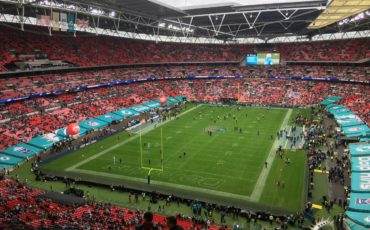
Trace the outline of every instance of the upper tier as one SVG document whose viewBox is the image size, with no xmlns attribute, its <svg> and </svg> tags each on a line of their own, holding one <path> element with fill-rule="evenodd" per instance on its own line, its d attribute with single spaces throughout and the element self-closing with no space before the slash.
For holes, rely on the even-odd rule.
<svg viewBox="0 0 370 230">
<path fill-rule="evenodd" d="M 0 65 L 11 62 L 13 59 L 10 54 L 10 50 L 24 54 L 32 54 L 34 50 L 39 50 L 43 53 L 48 55 L 50 59 L 55 59 L 69 61 L 81 66 L 89 66 L 132 63 L 155 63 L 178 62 L 205 62 L 228 61 L 239 61 L 248 53 L 256 51 L 273 51 L 280 52 L 282 60 L 287 61 L 358 61 L 366 58 L 370 58 L 370 39 L 344 40 L 320 42 L 258 45 L 214 45 L 167 43 L 156 43 L 147 41 L 131 40 L 105 36 L 97 36 L 89 34 L 84 34 L 74 37 L 69 33 L 54 33 L 52 37 L 38 32 L 33 33 L 16 30 L 6 27 L 0 26 L 0 35 L 1 39 L 0 48 Z"/>
</svg>

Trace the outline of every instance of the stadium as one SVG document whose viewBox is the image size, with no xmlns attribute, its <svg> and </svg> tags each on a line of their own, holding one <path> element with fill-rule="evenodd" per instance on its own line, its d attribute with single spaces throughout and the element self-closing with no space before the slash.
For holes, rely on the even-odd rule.
<svg viewBox="0 0 370 230">
<path fill-rule="evenodd" d="M 0 229 L 211 229 L 235 230 L 315 229 L 362 230 L 370 228 L 370 0 L 261 0 L 257 1 L 131 0 L 0 0 Z"/>
</svg>

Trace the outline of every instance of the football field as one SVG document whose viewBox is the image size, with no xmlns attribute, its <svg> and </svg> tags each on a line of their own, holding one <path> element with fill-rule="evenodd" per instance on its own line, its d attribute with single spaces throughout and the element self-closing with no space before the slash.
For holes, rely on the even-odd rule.
<svg viewBox="0 0 370 230">
<path fill-rule="evenodd" d="M 288 165 L 275 154 L 280 143 L 276 138 L 276 133 L 287 126 L 293 109 L 272 108 L 274 109 L 243 107 L 239 109 L 235 106 L 223 106 L 199 105 L 188 109 L 176 118 L 138 130 L 130 136 L 125 132 L 110 137 L 43 165 L 44 169 L 54 170 L 106 181 L 122 181 L 123 185 L 134 183 L 138 189 L 172 191 L 176 194 L 194 194 L 194 198 L 202 199 L 207 198 L 211 201 L 221 200 L 224 204 L 229 200 L 233 200 L 232 204 L 244 206 L 252 206 L 290 211 L 297 211 L 301 209 L 304 201 L 305 154 L 301 151 L 285 151 L 286 156 L 292 161 Z M 147 177 L 150 172 L 151 184 L 147 185 Z M 275 185 L 277 181 L 283 181 L 284 186 Z"/>
</svg>

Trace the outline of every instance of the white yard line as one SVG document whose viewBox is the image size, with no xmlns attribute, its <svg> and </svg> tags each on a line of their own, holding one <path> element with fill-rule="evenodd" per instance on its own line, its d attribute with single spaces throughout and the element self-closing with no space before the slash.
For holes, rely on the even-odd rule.
<svg viewBox="0 0 370 230">
<path fill-rule="evenodd" d="M 263 164 L 263 168 L 255 185 L 254 189 L 250 198 L 251 201 L 257 202 L 259 201 L 261 196 L 268 176 L 274 160 L 276 154 L 275 153 L 278 148 L 279 144 L 279 140 L 276 138 L 271 148 L 266 160 L 267 164 L 267 169 Z M 287 112 L 279 130 L 281 130 L 285 127 L 287 126 L 290 117 L 293 109 L 289 109 Z"/>
<path fill-rule="evenodd" d="M 136 135 L 110 147 L 86 159 L 79 162 L 64 170 L 67 171 L 71 171 L 86 163 L 99 157 L 104 154 L 125 144 L 139 137 L 139 135 Z M 154 125 L 150 125 L 142 130 L 141 129 L 142 135 L 145 134 L 154 129 Z M 195 109 L 200 107 L 202 105 L 198 105 L 184 112 L 177 116 L 178 117 L 180 117 L 194 110 Z M 157 125 L 157 128 L 173 120 L 171 119 L 172 120 L 167 120 Z"/>
<path fill-rule="evenodd" d="M 244 200 L 248 201 L 251 199 L 247 196 L 241 195 L 225 192 L 209 189 L 191 186 L 189 186 L 178 184 L 171 183 L 155 180 L 157 181 L 153 181 L 153 184 L 158 185 L 176 188 L 180 190 L 184 190 L 196 192 L 202 192 L 202 193 L 215 195 L 223 197 L 228 197 L 236 199 Z M 143 183 L 147 183 L 147 179 L 144 179 L 127 176 L 115 174 L 100 172 L 88 170 L 80 169 L 74 169 L 73 172 L 86 174 L 99 176 L 106 177 L 122 179 L 139 182 Z"/>
</svg>

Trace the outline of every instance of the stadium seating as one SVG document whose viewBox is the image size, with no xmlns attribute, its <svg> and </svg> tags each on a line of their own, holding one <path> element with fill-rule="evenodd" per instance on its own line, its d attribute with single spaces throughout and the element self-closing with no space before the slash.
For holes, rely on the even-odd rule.
<svg viewBox="0 0 370 230">
<path fill-rule="evenodd" d="M 271 45 L 208 45 L 196 44 L 156 43 L 152 42 L 131 40 L 112 37 L 89 35 L 73 37 L 60 33 L 56 33 L 52 36 L 46 35 L 39 35 L 42 33 L 32 33 L 20 31 L 1 26 L 0 35 L 3 41 L 0 47 L 0 65 L 3 65 L 19 58 L 15 54 L 33 54 L 35 50 L 47 55 L 50 60 L 61 60 L 70 62 L 80 66 L 87 66 L 106 65 L 130 63 L 157 63 L 180 62 L 219 62 L 232 61 L 237 62 L 243 59 L 244 55 L 248 53 L 268 51 L 274 50 L 281 53 L 281 56 L 284 61 L 360 61 L 370 57 L 370 41 L 366 39 L 333 41 L 329 42 L 294 43 Z M 0 71 L 7 70 L 0 67 Z"/>
<path fill-rule="evenodd" d="M 102 115 L 118 109 L 157 99 L 162 95 L 175 96 L 182 94 L 187 96 L 189 100 L 215 102 L 225 98 L 237 98 L 241 103 L 253 104 L 293 106 L 304 106 L 318 103 L 328 97 L 334 95 L 342 97 L 345 105 L 354 111 L 367 122 L 370 122 L 369 111 L 370 102 L 368 97 L 370 90 L 366 85 L 356 84 L 336 84 L 328 82 L 318 82 L 261 78 L 249 77 L 241 79 L 224 79 L 182 80 L 173 81 L 169 80 L 154 81 L 89 89 L 72 93 L 36 98 L 10 103 L 2 108 L 0 120 L 1 150 L 12 144 L 20 142 L 26 142 L 39 135 L 45 134 L 66 126 L 71 123 Z M 119 73 L 119 69 L 110 74 L 103 70 L 106 75 L 102 75 L 90 72 L 80 74 L 82 85 L 104 83 L 117 80 L 117 76 L 128 77 L 124 72 Z M 66 76 L 59 76 L 54 79 L 57 81 L 66 82 L 73 77 L 67 74 Z M 51 75 L 46 77 L 50 79 L 43 81 L 48 85 L 54 85 Z M 211 74 L 213 68 L 205 68 L 204 73 Z M 218 71 L 227 75 L 229 70 L 223 68 Z M 43 84 L 37 83 L 39 88 L 45 88 Z M 189 72 L 195 72 L 198 70 L 190 69 Z M 133 70 L 128 70 L 130 77 Z M 235 71 L 244 71 L 242 68 Z M 73 76 L 78 74 L 72 72 Z M 273 71 L 278 71 L 279 67 Z"/>
<path fill-rule="evenodd" d="M 104 203 L 100 203 L 90 202 L 85 205 L 75 205 L 71 206 L 36 197 L 44 193 L 43 191 L 29 188 L 22 183 L 12 180 L 7 179 L 5 180 L 0 180 L 0 229 L 29 229 L 50 228 L 57 229 L 61 228 L 66 229 L 79 229 L 83 228 L 100 229 L 132 229 L 142 221 L 142 213 L 136 210 L 131 210 Z M 202 229 L 202 224 L 194 222 L 189 218 L 180 218 L 178 224 L 185 229 Z M 159 214 L 155 214 L 153 221 L 161 226 L 161 229 L 169 229 L 166 225 L 166 216 Z M 212 225 L 210 229 L 220 229 L 220 226 Z"/>
<path fill-rule="evenodd" d="M 37 93 L 49 92 L 57 90 L 69 90 L 77 87 L 89 85 L 94 85 L 121 80 L 136 79 L 141 79 L 151 77 L 159 78 L 160 77 L 172 77 L 193 76 L 200 75 L 204 76 L 213 75 L 225 75 L 223 76 L 238 75 L 252 77 L 283 76 L 304 76 L 306 77 L 337 78 L 341 80 L 347 80 L 370 81 L 370 67 L 350 67 L 332 66 L 328 67 L 324 66 L 292 66 L 284 67 L 280 66 L 274 67 L 257 67 L 249 68 L 232 65 L 223 65 L 221 66 L 201 66 L 157 68 L 153 67 L 143 68 L 106 70 L 96 71 L 74 72 L 63 74 L 52 74 L 28 77 L 0 79 L 0 98 L 1 100 L 28 95 L 32 93 Z M 38 105 L 44 107 L 52 107 L 56 106 L 50 102 L 44 101 L 38 101 Z"/>
<path fill-rule="evenodd" d="M 33 54 L 36 50 L 47 55 L 50 60 L 61 60 L 73 63 L 79 66 L 93 66 L 142 63 L 166 63 L 177 62 L 182 64 L 166 66 L 78 71 L 5 78 L 0 79 L 0 101 L 35 94 L 47 93 L 47 95 L 6 103 L 0 105 L 0 152 L 10 146 L 22 142 L 27 142 L 37 136 L 54 131 L 74 122 L 78 122 L 123 108 L 158 99 L 163 95 L 171 97 L 182 95 L 193 101 L 216 102 L 226 99 L 233 99 L 246 104 L 286 106 L 291 107 L 313 105 L 333 95 L 343 98 L 338 103 L 347 107 L 369 124 L 370 120 L 370 87 L 365 84 L 355 84 L 350 81 L 360 81 L 370 83 L 370 67 L 363 67 L 348 65 L 290 65 L 268 66 L 239 66 L 239 64 L 225 64 L 225 62 L 241 62 L 246 53 L 277 50 L 284 61 L 313 62 L 357 62 L 370 58 L 370 39 L 364 39 L 315 42 L 256 45 L 217 45 L 157 43 L 102 36 L 78 36 L 73 38 L 57 32 L 52 36 L 45 36 L 35 33 L 24 32 L 0 26 L 0 35 L 2 39 L 0 46 L 0 73 L 8 70 L 3 66 L 19 59 L 19 54 Z M 43 191 L 30 189 L 16 181 L 8 180 L 0 180 L 0 229 L 8 225 L 16 229 L 58 226 L 62 228 L 79 228 L 83 226 L 94 229 L 128 229 L 141 222 L 141 213 L 107 204 L 91 203 L 82 206 L 68 206 L 36 198 Z M 161 78 L 154 81 L 150 81 L 78 90 L 76 88 L 126 80 L 137 80 L 147 78 Z M 273 79 L 270 77 L 299 77 L 334 78 L 348 82 L 311 81 L 284 79 Z M 185 229 L 202 228 L 187 218 L 179 218 L 179 224 Z M 321 161 L 320 155 L 309 150 L 310 167 L 317 168 Z M 242 78 L 198 79 L 185 78 L 189 76 L 242 76 Z M 154 221 L 165 226 L 165 216 L 155 214 Z M 208 62 L 204 66 L 184 65 L 192 62 Z M 60 90 L 69 91 L 60 94 L 51 92 Z M 209 229 L 219 229 L 219 226 L 210 226 Z"/>
</svg>

